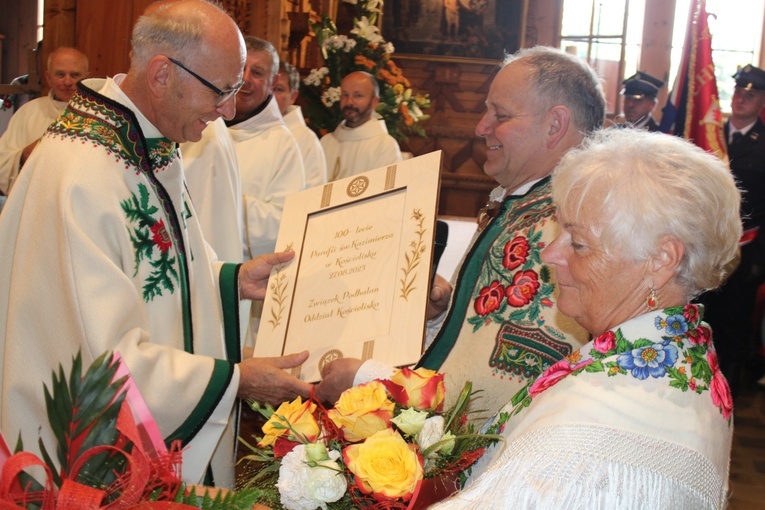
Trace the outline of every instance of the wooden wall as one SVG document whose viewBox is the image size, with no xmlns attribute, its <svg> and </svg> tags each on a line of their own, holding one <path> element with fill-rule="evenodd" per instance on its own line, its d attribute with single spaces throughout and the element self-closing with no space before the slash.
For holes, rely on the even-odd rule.
<svg viewBox="0 0 765 510">
<path fill-rule="evenodd" d="M 431 118 L 424 126 L 428 134 L 427 138 L 413 137 L 401 147 L 417 156 L 434 150 L 443 150 L 441 201 L 439 212 L 446 215 L 475 216 L 496 183 L 482 172 L 486 149 L 483 139 L 475 136 L 474 129 L 485 108 L 485 100 L 491 80 L 498 69 L 499 61 L 394 55 L 394 59 L 419 93 L 429 93 L 432 103 Z M 129 64 L 129 39 L 134 21 L 153 0 L 46 0 L 45 19 L 46 28 L 43 55 L 59 45 L 74 45 L 90 56 L 92 76 L 104 76 L 127 71 Z M 279 49 L 283 58 L 295 64 L 305 73 L 320 64 L 318 52 L 307 34 L 307 19 L 310 11 L 337 14 L 340 0 L 224 0 L 224 5 L 237 16 L 242 32 L 267 39 Z M 521 45 L 558 44 L 562 0 L 533 0 L 526 3 Z"/>
</svg>

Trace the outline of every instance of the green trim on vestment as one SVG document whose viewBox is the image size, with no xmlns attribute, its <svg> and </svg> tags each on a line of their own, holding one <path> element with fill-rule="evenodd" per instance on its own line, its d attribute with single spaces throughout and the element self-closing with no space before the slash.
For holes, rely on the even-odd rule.
<svg viewBox="0 0 765 510">
<path fill-rule="evenodd" d="M 202 397 L 183 424 L 165 439 L 166 445 L 170 446 L 173 441 L 181 440 L 184 447 L 198 433 L 208 420 L 228 389 L 234 374 L 234 364 L 229 361 L 216 359 L 214 368 L 209 382 Z"/>
<path fill-rule="evenodd" d="M 465 259 L 467 263 L 463 265 L 456 281 L 463 283 L 458 288 L 455 297 L 442 327 L 433 342 L 418 362 L 418 367 L 424 367 L 433 370 L 439 370 L 451 351 L 456 342 L 468 311 L 472 309 L 471 301 L 474 288 L 473 282 L 477 281 L 487 255 L 476 257 L 476 253 L 487 254 L 499 234 L 505 229 L 504 221 L 497 221 L 497 218 L 503 218 L 511 200 L 505 200 L 501 205 L 500 211 L 483 232 Z"/>
<path fill-rule="evenodd" d="M 241 264 L 225 263 L 221 269 L 219 277 L 220 294 L 223 312 L 223 319 L 226 351 L 228 360 L 235 363 L 241 362 L 241 353 L 239 305 L 239 299 L 238 276 Z"/>
</svg>

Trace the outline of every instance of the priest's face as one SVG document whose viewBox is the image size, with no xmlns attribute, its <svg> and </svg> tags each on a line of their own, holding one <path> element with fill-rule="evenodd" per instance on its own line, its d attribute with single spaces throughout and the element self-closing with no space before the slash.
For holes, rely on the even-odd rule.
<svg viewBox="0 0 765 510">
<path fill-rule="evenodd" d="M 379 102 L 379 97 L 375 94 L 373 85 L 368 76 L 363 73 L 354 72 L 345 77 L 341 83 L 341 88 L 340 107 L 347 126 L 352 128 L 360 126 L 371 119 L 373 113 Z"/>
<path fill-rule="evenodd" d="M 273 94 L 279 106 L 280 111 L 283 116 L 287 114 L 291 105 L 297 100 L 298 90 L 291 90 L 289 80 L 287 73 L 283 71 L 279 71 L 275 78 L 273 86 Z"/>
<path fill-rule="evenodd" d="M 200 47 L 192 56 L 188 55 L 173 57 L 174 62 L 166 56 L 154 57 L 164 60 L 173 80 L 172 92 L 162 100 L 163 114 L 157 117 L 157 126 L 166 137 L 178 143 L 199 141 L 206 126 L 220 117 L 228 120 L 235 116 L 236 94 L 232 92 L 242 84 L 243 68 L 245 57 L 244 41 L 238 32 L 229 36 L 226 45 L 217 46 L 213 43 Z M 224 91 L 223 96 L 217 91 Z"/>
<path fill-rule="evenodd" d="M 76 83 L 87 76 L 88 70 L 88 61 L 84 54 L 72 48 L 62 48 L 52 53 L 49 59 L 48 67 L 45 72 L 45 77 L 51 89 L 56 100 L 69 102 L 76 90 Z"/>
<path fill-rule="evenodd" d="M 273 62 L 271 54 L 267 51 L 257 51 L 249 50 L 247 56 L 244 73 L 244 85 L 237 95 L 235 122 L 239 122 L 250 118 L 253 114 L 263 103 L 272 92 L 273 78 Z"/>
</svg>

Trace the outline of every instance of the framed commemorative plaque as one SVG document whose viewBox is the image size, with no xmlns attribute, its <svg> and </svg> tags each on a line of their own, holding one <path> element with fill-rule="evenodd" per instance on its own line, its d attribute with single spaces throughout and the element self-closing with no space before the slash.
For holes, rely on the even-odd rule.
<svg viewBox="0 0 765 510">
<path fill-rule="evenodd" d="M 341 357 L 372 358 L 396 366 L 411 364 L 419 359 L 423 345 L 439 191 L 441 152 L 438 151 L 287 196 L 276 247 L 277 251 L 292 250 L 296 255 L 290 262 L 274 267 L 270 277 L 254 351 L 254 356 L 276 356 L 306 350 L 310 351 L 310 358 L 292 373 L 308 382 L 318 381 L 323 364 Z"/>
</svg>

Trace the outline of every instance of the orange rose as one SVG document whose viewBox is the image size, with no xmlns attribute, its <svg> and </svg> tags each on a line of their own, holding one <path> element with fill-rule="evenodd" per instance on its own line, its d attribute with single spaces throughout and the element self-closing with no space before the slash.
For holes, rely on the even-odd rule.
<svg viewBox="0 0 765 510">
<path fill-rule="evenodd" d="M 384 385 L 377 380 L 372 382 L 353 387 L 343 392 L 334 408 L 328 411 L 328 416 L 338 427 L 346 440 L 353 442 L 361 441 L 381 430 L 388 428 L 396 405 L 389 399 Z"/>
<path fill-rule="evenodd" d="M 362 492 L 373 495 L 378 501 L 401 499 L 407 502 L 411 497 L 417 484 L 423 477 L 422 457 L 417 453 L 417 447 L 404 441 L 400 434 L 389 429 L 385 429 L 374 434 L 362 443 L 348 446 L 343 451 L 343 458 L 347 467 L 355 476 L 355 483 Z"/>
<path fill-rule="evenodd" d="M 281 437 L 286 434 L 286 440 L 303 443 L 315 441 L 320 431 L 319 426 L 314 416 L 317 405 L 310 401 L 303 403 L 301 397 L 297 397 L 294 401 L 282 403 L 262 428 L 265 437 L 258 443 L 259 447 L 271 446 Z"/>
<path fill-rule="evenodd" d="M 384 382 L 385 386 L 400 406 L 405 407 L 413 407 L 420 410 L 427 410 L 442 411 L 445 392 L 443 380 L 444 376 L 434 371 L 422 368 L 414 370 L 405 367 L 396 372 L 389 380 Z"/>
</svg>

